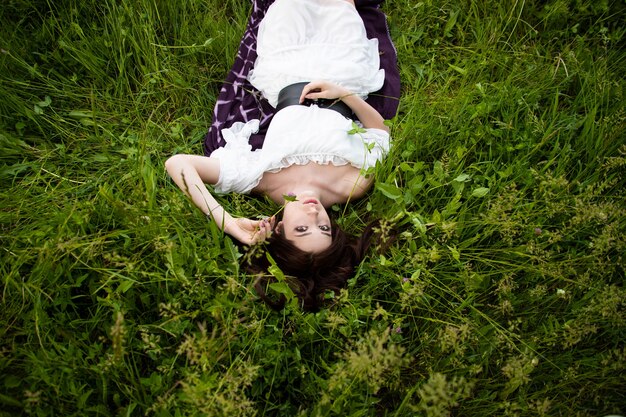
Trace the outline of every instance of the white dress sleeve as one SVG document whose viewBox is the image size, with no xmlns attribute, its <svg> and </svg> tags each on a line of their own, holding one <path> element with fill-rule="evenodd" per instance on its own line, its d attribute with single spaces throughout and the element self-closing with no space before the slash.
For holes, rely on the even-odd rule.
<svg viewBox="0 0 626 417">
<path fill-rule="evenodd" d="M 260 153 L 259 150 L 253 152 L 248 142 L 252 133 L 258 132 L 259 126 L 259 120 L 255 119 L 246 123 L 236 122 L 230 128 L 221 130 L 222 135 L 226 142 L 226 146 L 216 149 L 211 155 L 211 157 L 218 158 L 220 165 L 220 172 L 218 180 L 214 187 L 216 193 L 228 193 L 232 192 L 243 193 L 249 193 L 253 187 L 257 184 L 263 173 L 258 171 L 257 166 Z"/>
</svg>

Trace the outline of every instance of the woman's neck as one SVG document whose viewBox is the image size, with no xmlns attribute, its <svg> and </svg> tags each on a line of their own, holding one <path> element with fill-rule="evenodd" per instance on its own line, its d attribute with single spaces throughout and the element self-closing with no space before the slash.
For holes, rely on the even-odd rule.
<svg viewBox="0 0 626 417">
<path fill-rule="evenodd" d="M 308 164 L 306 165 L 295 165 L 285 168 L 278 172 L 274 173 L 265 173 L 262 178 L 258 186 L 254 191 L 268 196 L 278 204 L 282 204 L 284 199 L 283 196 L 294 196 L 299 199 L 301 195 L 317 199 L 325 208 L 338 202 L 338 197 L 333 191 L 333 179 L 331 178 L 334 170 L 329 166 L 323 166 L 315 164 Z"/>
<path fill-rule="evenodd" d="M 326 208 L 334 203 L 329 200 L 328 191 L 314 181 L 295 181 L 293 182 L 278 183 L 276 188 L 269 190 L 265 193 L 278 203 L 281 203 L 285 196 L 302 200 L 308 198 L 313 198 L 319 201 Z M 278 197 L 279 202 L 275 196 Z"/>
</svg>

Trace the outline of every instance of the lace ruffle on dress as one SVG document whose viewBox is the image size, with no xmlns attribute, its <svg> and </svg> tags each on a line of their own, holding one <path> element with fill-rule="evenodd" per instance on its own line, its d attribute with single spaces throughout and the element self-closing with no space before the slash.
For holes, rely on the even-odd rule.
<svg viewBox="0 0 626 417">
<path fill-rule="evenodd" d="M 250 133 L 259 127 L 257 120 L 235 126 L 237 133 L 227 139 L 227 145 L 214 151 L 211 156 L 220 159 L 220 176 L 214 190 L 220 193 L 248 193 L 257 186 L 264 172 L 275 172 L 295 164 L 302 165 L 312 162 L 339 166 L 349 164 L 355 167 L 368 169 L 372 167 L 388 153 L 390 140 L 388 132 L 378 129 L 365 129 L 364 133 L 348 134 L 353 128 L 352 121 L 342 116 L 337 111 L 320 108 L 315 105 L 308 107 L 296 105 L 287 107 L 276 114 L 267 132 L 264 147 L 253 152 L 247 141 Z"/>
</svg>

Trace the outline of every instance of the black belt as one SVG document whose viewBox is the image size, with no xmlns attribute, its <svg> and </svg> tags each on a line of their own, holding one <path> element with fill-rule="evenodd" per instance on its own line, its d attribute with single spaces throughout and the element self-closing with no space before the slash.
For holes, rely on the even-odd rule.
<svg viewBox="0 0 626 417">
<path fill-rule="evenodd" d="M 303 105 L 308 106 L 315 104 L 321 108 L 325 108 L 337 111 L 346 118 L 353 118 L 353 113 L 349 106 L 339 99 L 305 99 L 303 103 L 299 102 L 303 87 L 310 83 L 306 82 L 300 82 L 285 87 L 279 92 L 276 110 L 279 111 L 287 106 L 296 105 Z"/>
</svg>

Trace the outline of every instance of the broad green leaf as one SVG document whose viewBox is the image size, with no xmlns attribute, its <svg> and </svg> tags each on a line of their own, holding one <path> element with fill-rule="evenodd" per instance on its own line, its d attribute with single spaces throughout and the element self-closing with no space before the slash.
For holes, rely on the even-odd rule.
<svg viewBox="0 0 626 417">
<path fill-rule="evenodd" d="M 402 197 L 402 192 L 399 188 L 394 185 L 383 183 L 376 183 L 376 188 L 380 191 L 387 197 L 391 199 L 396 200 Z"/>
<path fill-rule="evenodd" d="M 284 194 L 283 197 L 284 201 L 287 202 L 293 202 L 298 201 L 297 196 L 295 195 Z"/>
<path fill-rule="evenodd" d="M 280 282 L 286 281 L 285 280 L 285 276 L 281 269 L 278 266 L 275 261 L 268 252 L 266 252 L 266 256 L 268 260 L 270 263 L 270 267 L 268 267 L 268 272 L 273 276 Z"/>
<path fill-rule="evenodd" d="M 286 282 L 275 282 L 275 283 L 268 284 L 270 288 L 275 291 L 286 296 L 289 300 L 290 299 L 295 295 L 291 289 L 287 284 Z"/>
<path fill-rule="evenodd" d="M 490 190 L 489 188 L 484 187 L 481 187 L 474 189 L 471 196 L 481 198 L 487 195 Z"/>
<path fill-rule="evenodd" d="M 395 264 L 393 261 L 389 260 L 382 254 L 380 254 L 379 257 L 379 264 L 384 267 L 385 266 L 390 266 Z"/>
<path fill-rule="evenodd" d="M 402 162 L 399 166 L 400 170 L 404 172 L 409 172 L 413 171 L 413 169 L 408 163 L 404 162 Z"/>
<path fill-rule="evenodd" d="M 347 134 L 352 135 L 360 133 L 365 133 L 368 131 L 358 125 L 353 121 L 352 124 L 352 129 L 347 132 L 349 133 Z"/>
<path fill-rule="evenodd" d="M 129 279 L 128 280 L 124 280 L 118 287 L 118 290 L 123 293 L 127 292 L 134 284 L 134 281 Z"/>
<path fill-rule="evenodd" d="M 423 222 L 421 218 L 415 215 L 411 217 L 411 221 L 415 228 L 421 233 L 425 233 L 426 231 L 426 226 L 424 222 Z"/>
<path fill-rule="evenodd" d="M 45 100 L 43 101 L 38 102 L 36 105 L 40 107 L 48 107 L 51 103 L 51 99 L 49 96 L 45 96 Z"/>
<path fill-rule="evenodd" d="M 431 221 L 436 224 L 440 224 L 442 221 L 443 220 L 441 214 L 438 210 L 435 209 L 431 217 Z"/>
<path fill-rule="evenodd" d="M 452 181 L 461 182 L 465 182 L 469 181 L 471 177 L 469 174 L 464 174 L 464 173 L 459 175 Z"/>
<path fill-rule="evenodd" d="M 460 252 L 456 247 L 452 246 L 448 246 L 448 248 L 450 251 L 453 257 L 457 262 L 460 261 Z"/>
<path fill-rule="evenodd" d="M 452 181 L 452 186 L 454 190 L 457 195 L 460 195 L 464 189 L 465 185 L 465 183 L 463 182 Z"/>
</svg>

